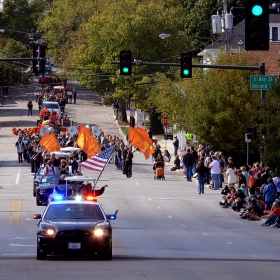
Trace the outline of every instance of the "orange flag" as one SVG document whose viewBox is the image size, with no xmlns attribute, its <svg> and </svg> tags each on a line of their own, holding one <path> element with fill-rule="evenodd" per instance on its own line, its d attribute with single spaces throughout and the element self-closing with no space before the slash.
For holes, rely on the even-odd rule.
<svg viewBox="0 0 280 280">
<path fill-rule="evenodd" d="M 47 109 L 45 106 L 41 111 L 39 115 L 40 118 L 42 118 L 47 110 Z"/>
<path fill-rule="evenodd" d="M 131 145 L 136 147 L 139 148 L 140 151 L 142 151 L 146 159 L 147 159 L 154 153 L 154 149 L 152 145 L 152 141 L 149 137 L 147 131 L 141 128 L 136 128 L 134 131 L 134 135 L 132 141 L 131 140 Z"/>
<path fill-rule="evenodd" d="M 135 129 L 133 127 L 129 126 L 129 136 L 128 140 L 131 142 L 133 139 L 135 133 Z"/>
<path fill-rule="evenodd" d="M 91 130 L 90 130 L 83 126 L 80 126 L 80 132 L 78 137 L 76 141 L 77 145 L 86 153 L 88 157 L 91 157 L 98 153 L 102 152 L 101 151 L 99 144 L 96 139 Z"/>
<path fill-rule="evenodd" d="M 45 132 L 42 137 L 39 143 L 39 145 L 44 146 L 45 141 L 49 138 L 50 134 L 46 132 Z"/>
<path fill-rule="evenodd" d="M 54 134 L 50 134 L 48 138 L 43 145 L 46 148 L 44 149 L 51 151 L 49 152 L 60 151 L 61 147 L 59 143 Z"/>
</svg>

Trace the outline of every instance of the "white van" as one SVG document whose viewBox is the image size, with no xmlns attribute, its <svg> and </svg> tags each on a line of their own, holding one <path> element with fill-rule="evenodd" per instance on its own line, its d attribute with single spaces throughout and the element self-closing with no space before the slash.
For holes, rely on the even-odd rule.
<svg viewBox="0 0 280 280">
<path fill-rule="evenodd" d="M 59 104 L 60 103 L 56 102 L 47 101 L 43 103 L 42 108 L 42 109 L 47 108 L 47 109 L 50 113 L 52 110 L 58 114 L 56 115 L 60 115 L 61 113 Z"/>
</svg>

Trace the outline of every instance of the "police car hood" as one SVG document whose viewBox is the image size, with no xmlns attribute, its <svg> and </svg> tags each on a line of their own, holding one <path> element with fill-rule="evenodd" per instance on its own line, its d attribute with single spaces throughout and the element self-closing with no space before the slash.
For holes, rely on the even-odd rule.
<svg viewBox="0 0 280 280">
<path fill-rule="evenodd" d="M 50 225 L 54 227 L 58 230 L 74 230 L 93 229 L 98 223 L 98 226 L 107 226 L 108 224 L 108 222 L 106 220 L 102 221 L 95 220 L 77 219 L 73 219 L 70 221 L 69 219 L 68 221 L 64 220 L 60 220 L 54 221 L 55 220 L 49 221 L 45 221 L 43 222 L 44 226 L 48 227 Z"/>
</svg>

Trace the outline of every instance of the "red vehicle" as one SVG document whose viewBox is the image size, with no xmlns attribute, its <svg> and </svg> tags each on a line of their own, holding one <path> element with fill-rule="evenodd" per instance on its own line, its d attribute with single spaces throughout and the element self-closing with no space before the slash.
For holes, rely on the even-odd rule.
<svg viewBox="0 0 280 280">
<path fill-rule="evenodd" d="M 54 75 L 50 75 L 46 74 L 47 75 L 42 75 L 39 79 L 39 83 L 42 84 L 48 84 L 54 86 L 58 86 L 62 85 L 68 81 L 66 80 L 61 80 L 58 76 Z"/>
</svg>

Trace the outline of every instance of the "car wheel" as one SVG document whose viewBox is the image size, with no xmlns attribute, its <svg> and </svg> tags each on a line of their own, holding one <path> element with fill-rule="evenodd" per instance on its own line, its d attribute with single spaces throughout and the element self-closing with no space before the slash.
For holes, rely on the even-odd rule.
<svg viewBox="0 0 280 280">
<path fill-rule="evenodd" d="M 44 251 L 42 250 L 40 250 L 40 246 L 37 240 L 37 260 L 46 260 L 46 256 L 47 257 Z"/>
<path fill-rule="evenodd" d="M 38 185 L 34 184 L 33 189 L 33 196 L 36 197 L 36 186 Z"/>
<path fill-rule="evenodd" d="M 110 237 L 110 240 L 109 240 L 107 248 L 103 251 L 105 252 L 102 252 L 102 258 L 105 260 L 111 260 L 112 258 L 112 240 Z"/>
<path fill-rule="evenodd" d="M 42 204 L 38 199 L 36 195 L 36 204 L 37 206 L 41 206 Z"/>
</svg>

